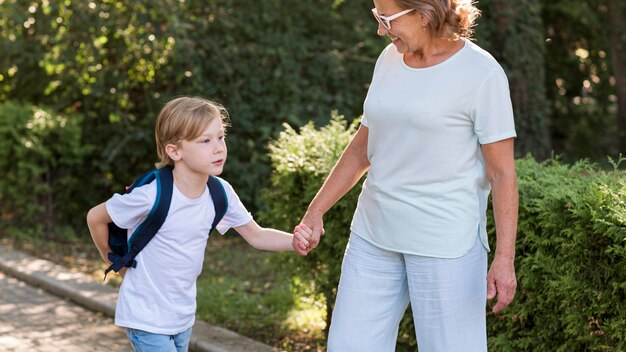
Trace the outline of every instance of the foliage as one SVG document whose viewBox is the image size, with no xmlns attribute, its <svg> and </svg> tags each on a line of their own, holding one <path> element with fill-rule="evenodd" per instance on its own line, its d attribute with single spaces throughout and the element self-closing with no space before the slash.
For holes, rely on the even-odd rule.
<svg viewBox="0 0 626 352">
<path fill-rule="evenodd" d="M 570 166 L 555 159 L 540 163 L 528 157 L 517 161 L 520 196 L 520 215 L 517 248 L 517 268 L 519 287 L 516 301 L 500 315 L 488 315 L 489 343 L 492 349 L 500 351 L 586 351 L 626 350 L 626 315 L 626 233 L 626 175 L 621 171 L 605 172 L 586 161 Z M 356 123 L 348 126 L 341 116 L 333 116 L 329 124 L 317 130 L 309 123 L 298 132 L 288 126 L 270 146 L 273 170 L 272 185 L 262 195 L 268 206 L 261 219 L 264 224 L 288 229 L 296 224 L 356 129 Z M 306 257 L 298 258 L 291 256 L 282 259 L 289 263 L 283 267 L 294 274 L 312 279 L 317 285 L 317 291 L 324 295 L 330 313 L 339 276 L 342 255 L 348 238 L 350 225 L 360 185 L 352 190 L 325 215 L 325 234 L 319 246 Z M 405 316 L 400 332 L 400 343 L 416 346 L 410 316 Z M 489 231 L 493 249 L 495 237 L 492 214 L 489 213 Z"/>
<path fill-rule="evenodd" d="M 0 102 L 12 100 L 38 103 L 62 114 L 78 113 L 84 117 L 82 143 L 95 146 L 82 162 L 92 177 L 82 185 L 75 202 L 84 210 L 121 188 L 155 163 L 153 124 L 161 105 L 178 95 L 198 95 L 217 100 L 229 108 L 233 126 L 229 132 L 230 159 L 224 175 L 234 184 L 245 204 L 255 211 L 260 205 L 256 197 L 270 175 L 265 146 L 285 121 L 296 128 L 305 124 L 304 116 L 323 124 L 333 109 L 353 117 L 359 115 L 375 60 L 386 41 L 375 35 L 376 23 L 369 11 L 371 3 L 330 0 L 319 2 L 266 0 L 214 0 L 206 2 L 171 0 L 27 1 L 3 0 L 0 5 Z M 478 43 L 499 59 L 509 74 L 519 136 L 518 156 L 530 152 L 541 160 L 549 154 L 550 128 L 556 152 L 573 159 L 580 155 L 592 156 L 613 154 L 618 131 L 610 127 L 616 99 L 606 33 L 602 25 L 608 8 L 596 0 L 587 0 L 579 6 L 571 0 L 552 2 L 487 0 L 478 4 L 484 14 L 476 31 Z M 551 106 L 544 99 L 547 91 Z"/>
<path fill-rule="evenodd" d="M 297 131 L 285 124 L 277 140 L 269 144 L 270 156 L 274 170 L 270 179 L 272 185 L 262 192 L 262 198 L 266 203 L 266 210 L 259 215 L 260 222 L 266 226 L 275 227 L 289 231 L 299 222 L 307 207 L 356 130 L 358 125 L 358 119 L 349 125 L 341 115 L 333 114 L 329 123 L 317 130 L 312 121 Z M 349 226 L 355 207 L 360 187 L 354 187 L 325 217 L 325 234 L 319 246 L 306 257 L 284 256 L 285 267 L 294 270 L 295 275 L 307 277 L 315 282 L 317 292 L 321 293 L 326 301 L 328 312 L 332 311 L 335 289 L 338 283 L 339 266 L 349 235 Z"/>
<path fill-rule="evenodd" d="M 28 235 L 50 234 L 54 231 L 67 233 L 66 225 L 73 224 L 58 219 L 75 219 L 80 210 L 74 200 L 76 196 L 74 192 L 79 189 L 82 183 L 78 171 L 85 155 L 90 151 L 90 147 L 83 144 L 81 140 L 82 126 L 82 116 L 75 114 L 56 114 L 39 107 L 8 102 L 0 104 L 0 120 L 4 121 L 0 126 L 0 190 L 0 211 L 2 228 L 14 231 L 28 230 Z"/>
<path fill-rule="evenodd" d="M 622 172 L 605 173 L 589 162 L 580 162 L 570 166 L 554 159 L 540 164 L 530 158 L 518 160 L 520 199 L 520 218 L 518 231 L 517 252 L 518 292 L 514 304 L 501 315 L 489 317 L 490 346 L 497 351 L 614 351 L 626 349 L 626 284 L 626 182 L 626 175 Z"/>
<path fill-rule="evenodd" d="M 96 147 L 86 161 L 95 179 L 86 185 L 91 204 L 100 201 L 155 163 L 153 125 L 160 107 L 170 98 L 181 95 L 198 95 L 219 101 L 229 109 L 232 121 L 228 142 L 231 152 L 225 175 L 237 188 L 244 202 L 254 209 L 259 185 L 264 184 L 269 172 L 263 147 L 283 122 L 304 125 L 303 115 L 318 121 L 326 120 L 332 108 L 359 114 L 376 55 L 385 43 L 374 35 L 375 23 L 368 11 L 370 4 L 354 4 L 340 1 L 298 2 L 243 0 L 217 0 L 206 2 L 171 0 L 119 1 L 30 1 L 6 0 L 1 2 L 0 37 L 0 101 L 11 99 L 41 102 L 60 111 L 77 111 L 85 116 L 83 139 Z"/>
</svg>

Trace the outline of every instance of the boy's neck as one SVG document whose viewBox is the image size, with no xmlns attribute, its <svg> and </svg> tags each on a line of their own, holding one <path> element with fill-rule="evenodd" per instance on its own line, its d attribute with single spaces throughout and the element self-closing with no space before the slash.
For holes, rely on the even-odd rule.
<svg viewBox="0 0 626 352">
<path fill-rule="evenodd" d="M 184 167 L 174 167 L 173 172 L 174 180 L 174 184 L 183 195 L 188 198 L 193 199 L 200 197 L 204 193 L 209 176 L 210 175 L 206 175 L 190 172 L 189 170 L 185 170 Z"/>
</svg>

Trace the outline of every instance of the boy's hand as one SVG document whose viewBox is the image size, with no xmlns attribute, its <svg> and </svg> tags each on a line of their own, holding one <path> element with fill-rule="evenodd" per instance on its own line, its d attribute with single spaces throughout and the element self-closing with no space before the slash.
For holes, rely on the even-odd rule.
<svg viewBox="0 0 626 352">
<path fill-rule="evenodd" d="M 294 229 L 294 234 L 292 244 L 294 251 L 303 256 L 306 256 L 310 250 L 310 242 L 312 231 L 309 227 L 304 224 L 298 224 Z"/>
</svg>

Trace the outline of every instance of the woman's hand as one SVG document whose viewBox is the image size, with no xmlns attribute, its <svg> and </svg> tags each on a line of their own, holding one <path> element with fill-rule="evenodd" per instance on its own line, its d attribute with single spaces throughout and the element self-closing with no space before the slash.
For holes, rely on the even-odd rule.
<svg viewBox="0 0 626 352">
<path fill-rule="evenodd" d="M 321 235 L 325 233 L 323 226 L 323 215 L 321 211 L 318 211 L 309 209 L 303 217 L 299 226 L 303 227 L 310 230 L 310 236 L 309 243 L 306 249 L 307 254 L 319 244 Z"/>
<path fill-rule="evenodd" d="M 493 309 L 493 313 L 498 313 L 512 302 L 515 295 L 517 284 L 513 259 L 506 259 L 496 255 L 493 261 L 487 276 L 487 298 L 492 301 L 497 295 L 497 301 Z"/>
</svg>

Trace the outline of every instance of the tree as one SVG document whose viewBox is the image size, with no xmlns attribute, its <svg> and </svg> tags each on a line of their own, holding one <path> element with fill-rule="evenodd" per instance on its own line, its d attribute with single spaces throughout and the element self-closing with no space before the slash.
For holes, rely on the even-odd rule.
<svg viewBox="0 0 626 352">
<path fill-rule="evenodd" d="M 617 98 L 617 104 L 616 125 L 618 133 L 618 150 L 622 155 L 626 155 L 626 26 L 625 22 L 626 18 L 626 6 L 623 1 L 615 0 L 607 0 L 606 5 L 608 21 L 609 43 L 612 69 L 615 79 L 615 87 Z"/>
<path fill-rule="evenodd" d="M 584 1 L 568 0 L 542 0 L 543 8 L 542 15 L 545 26 L 546 48 L 546 86 L 549 98 L 552 104 L 551 124 L 555 151 L 564 155 L 567 160 L 573 160 L 585 157 L 600 160 L 623 149 L 624 139 L 624 64 L 624 5 L 619 1 L 588 0 Z"/>
<path fill-rule="evenodd" d="M 483 14 L 477 30 L 479 44 L 492 53 L 504 68 L 508 75 L 512 101 L 515 115 L 517 132 L 516 153 L 518 157 L 530 153 L 540 160 L 549 157 L 551 149 L 551 144 L 548 115 L 550 110 L 544 83 L 545 79 L 543 28 L 541 17 L 541 6 L 539 0 L 522 0 L 518 1 L 500 0 L 486 0 L 479 4 Z"/>
</svg>

